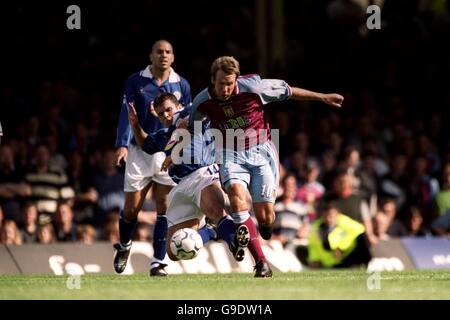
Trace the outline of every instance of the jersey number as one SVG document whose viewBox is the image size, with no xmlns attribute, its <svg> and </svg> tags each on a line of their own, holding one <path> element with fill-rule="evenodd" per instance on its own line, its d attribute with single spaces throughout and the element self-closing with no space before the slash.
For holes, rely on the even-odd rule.
<svg viewBox="0 0 450 320">
<path fill-rule="evenodd" d="M 210 175 L 213 175 L 219 172 L 219 169 L 217 165 L 215 165 L 208 167 L 208 169 L 207 170 Z"/>
</svg>

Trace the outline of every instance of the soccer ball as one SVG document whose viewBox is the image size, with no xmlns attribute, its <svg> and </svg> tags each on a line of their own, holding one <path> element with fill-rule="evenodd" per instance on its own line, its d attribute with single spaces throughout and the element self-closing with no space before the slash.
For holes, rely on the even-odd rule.
<svg viewBox="0 0 450 320">
<path fill-rule="evenodd" d="M 201 237 L 198 232 L 193 229 L 189 228 L 184 228 L 176 231 L 173 235 L 171 239 L 170 248 L 172 252 L 178 259 L 183 260 L 187 260 L 195 258 L 198 254 L 199 250 L 203 247 L 203 242 Z"/>
</svg>

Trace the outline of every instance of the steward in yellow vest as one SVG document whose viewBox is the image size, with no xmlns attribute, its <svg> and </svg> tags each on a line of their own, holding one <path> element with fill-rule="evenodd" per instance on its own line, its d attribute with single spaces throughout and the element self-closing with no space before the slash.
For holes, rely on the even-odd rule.
<svg viewBox="0 0 450 320">
<path fill-rule="evenodd" d="M 366 238 L 364 225 L 339 212 L 333 202 L 325 204 L 321 217 L 312 224 L 309 238 L 308 255 L 308 262 L 311 267 L 349 267 L 368 263 L 371 257 Z"/>
</svg>

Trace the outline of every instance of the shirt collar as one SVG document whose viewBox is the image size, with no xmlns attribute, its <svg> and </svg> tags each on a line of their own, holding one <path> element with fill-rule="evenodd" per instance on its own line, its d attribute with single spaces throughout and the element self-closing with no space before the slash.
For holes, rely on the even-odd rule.
<svg viewBox="0 0 450 320">
<path fill-rule="evenodd" d="M 180 76 L 172 69 L 174 68 L 170 68 L 170 72 L 168 81 L 170 82 L 168 83 L 175 83 L 180 81 Z M 145 69 L 141 71 L 140 75 L 147 78 L 152 79 L 154 78 L 153 74 L 151 72 L 151 65 L 148 65 Z"/>
</svg>

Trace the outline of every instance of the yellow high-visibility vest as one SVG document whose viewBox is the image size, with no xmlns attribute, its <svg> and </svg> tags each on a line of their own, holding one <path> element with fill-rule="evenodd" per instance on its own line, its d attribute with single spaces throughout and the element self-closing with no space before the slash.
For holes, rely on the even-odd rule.
<svg viewBox="0 0 450 320">
<path fill-rule="evenodd" d="M 308 261 L 320 262 L 324 267 L 331 267 L 339 263 L 355 249 L 356 245 L 356 238 L 360 235 L 365 232 L 365 226 L 343 214 L 339 214 L 337 220 L 337 226 L 327 235 L 331 250 L 326 250 L 323 246 L 322 241 L 319 235 L 319 228 L 323 221 L 322 219 L 318 219 L 312 224 L 309 238 L 308 253 L 309 251 Z M 342 256 L 339 260 L 335 255 L 335 249 L 342 251 Z"/>
</svg>

